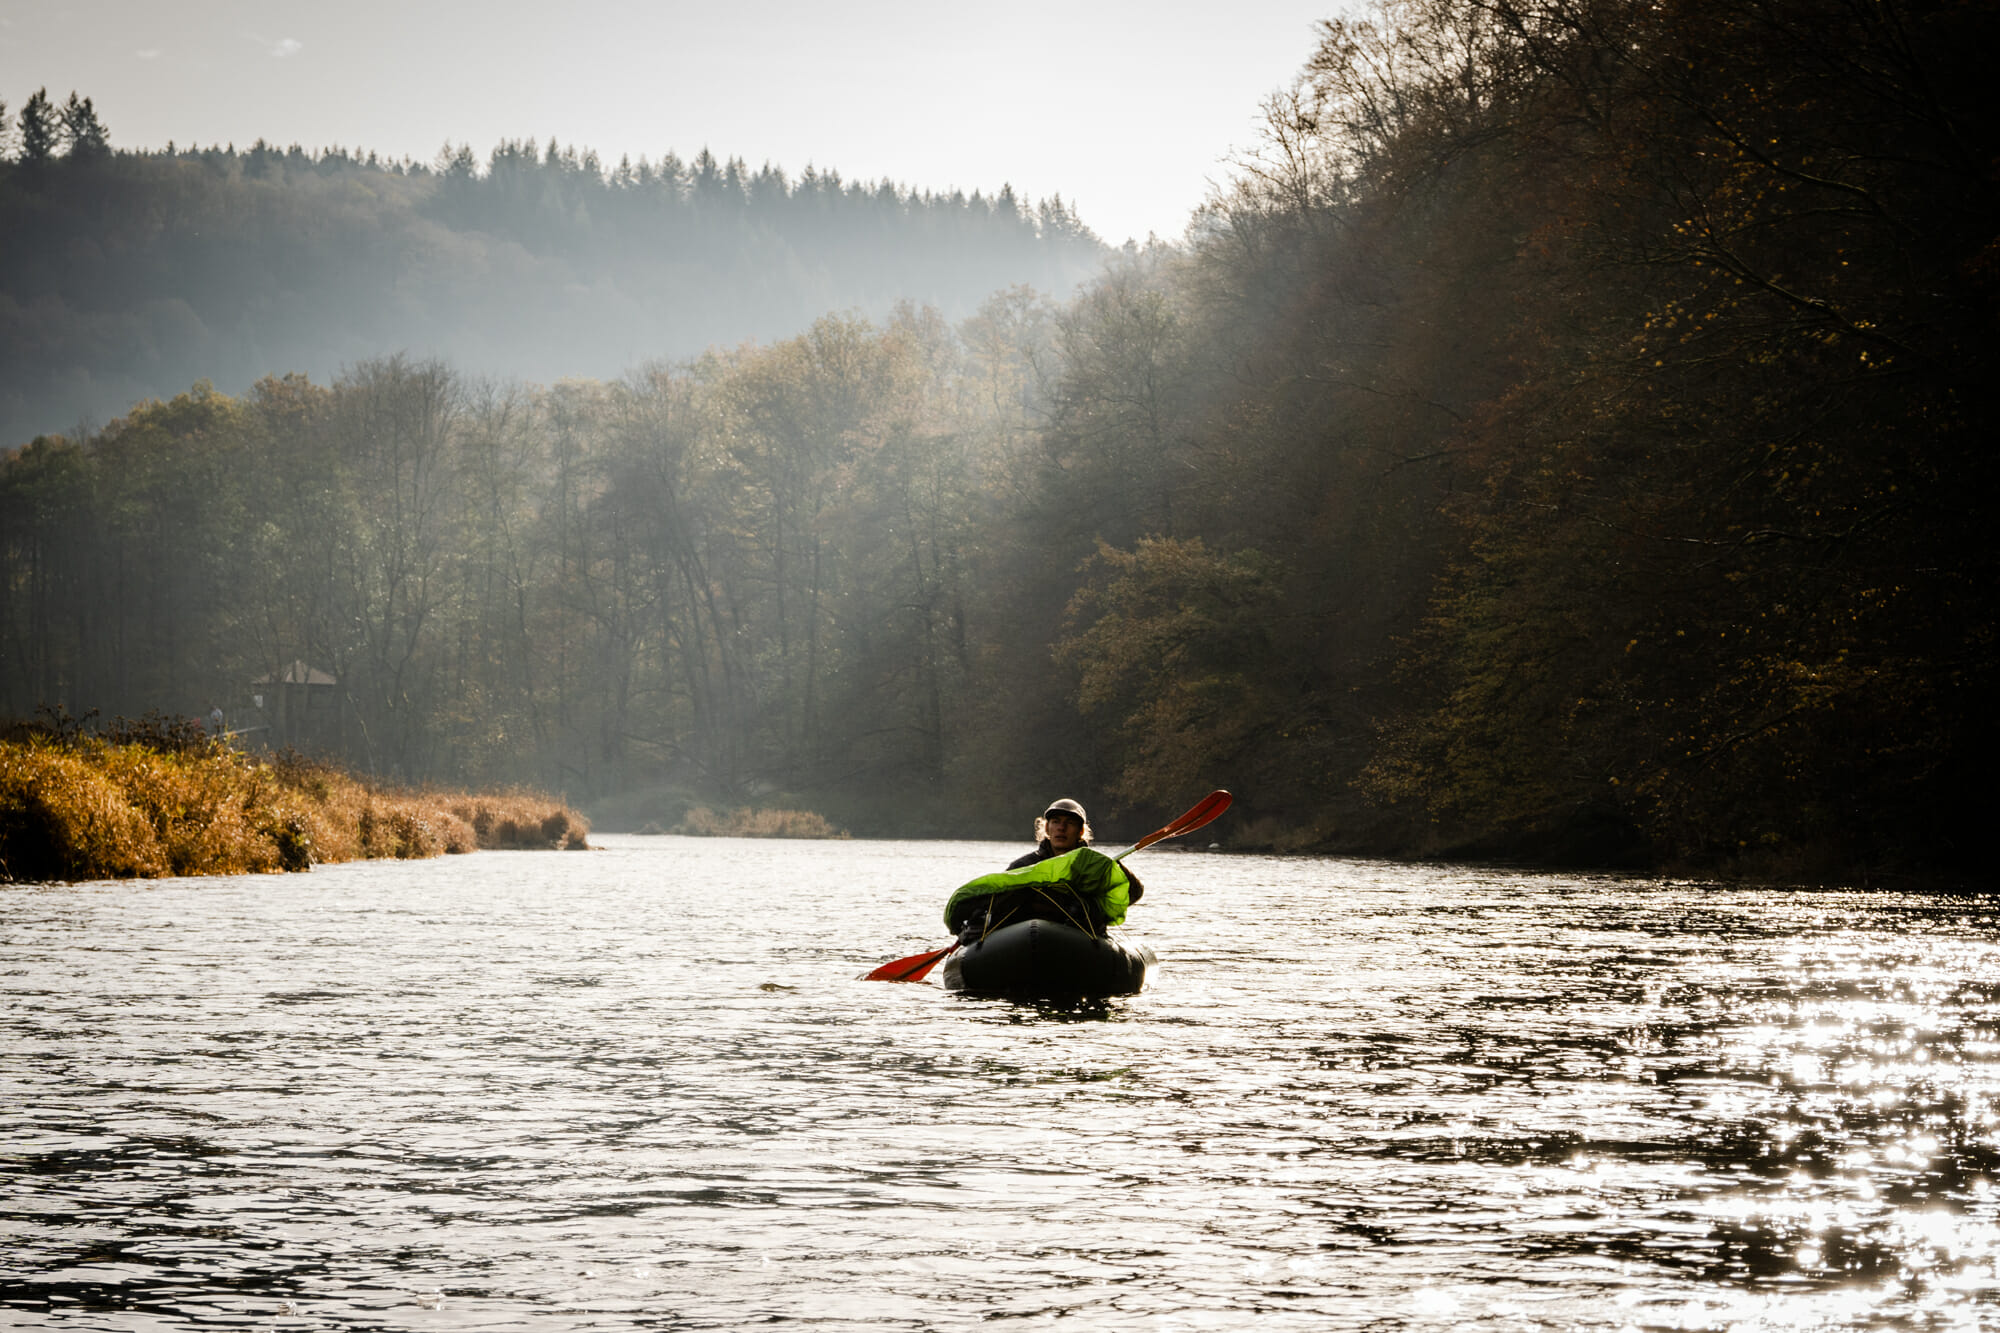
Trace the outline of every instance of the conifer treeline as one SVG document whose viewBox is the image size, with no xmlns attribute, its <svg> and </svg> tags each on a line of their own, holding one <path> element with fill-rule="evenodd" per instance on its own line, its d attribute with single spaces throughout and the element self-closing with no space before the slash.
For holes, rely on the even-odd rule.
<svg viewBox="0 0 2000 1333">
<path fill-rule="evenodd" d="M 613 382 L 498 391 L 420 361 L 371 361 L 326 387 L 273 379 L 239 402 L 204 394 L 145 409 L 87 442 L 41 442 L 6 465 L 6 706 L 183 695 L 304 653 L 352 683 L 380 764 L 457 774 L 521 773 L 576 794 L 657 779 L 819 794 L 856 830 L 942 828 L 949 813 L 1012 816 L 1063 790 L 1136 827 L 1214 784 L 1240 791 L 1234 837 L 1266 843 L 1828 873 L 1979 864 L 1994 730 L 1996 589 L 1986 515 L 1996 494 L 1996 115 L 1984 89 L 1996 7 L 1888 0 L 1397 0 L 1372 20 L 1329 23 L 1297 86 L 1269 103 L 1267 139 L 1178 248 L 1131 255 L 1061 306 L 1013 293 L 959 325 L 911 308 L 884 324 L 827 319 L 803 337 Z"/>
<path fill-rule="evenodd" d="M 83 420 L 103 422 L 140 398 L 171 395 L 199 378 L 244 388 L 275 367 L 331 378 L 341 367 L 399 346 L 486 372 L 527 378 L 608 377 L 650 358 L 694 356 L 708 346 L 789 336 L 826 311 L 854 310 L 879 319 L 906 298 L 964 318 L 991 292 L 1019 283 L 1067 293 L 1097 269 L 1105 247 L 1058 196 L 1031 205 L 1003 186 L 996 194 L 928 193 L 809 166 L 797 176 L 709 153 L 605 166 L 592 151 L 522 140 L 499 143 L 482 167 L 468 146 L 447 147 L 430 166 L 331 149 L 224 147 L 118 151 L 87 97 L 58 106 L 38 91 L 16 116 L 0 161 L 0 438 L 15 442 Z"/>
</svg>

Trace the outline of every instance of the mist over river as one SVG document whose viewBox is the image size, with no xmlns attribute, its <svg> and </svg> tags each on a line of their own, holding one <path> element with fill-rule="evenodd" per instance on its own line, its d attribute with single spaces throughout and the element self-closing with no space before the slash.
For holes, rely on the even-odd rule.
<svg viewBox="0 0 2000 1333">
<path fill-rule="evenodd" d="M 1128 924 L 1163 960 L 1149 991 L 1086 1007 L 1031 1006 L 856 979 L 873 964 L 947 942 L 937 916 L 949 889 L 1021 850 L 992 842 L 765 842 L 609 836 L 593 854 L 517 853 L 319 867 L 312 875 L 4 888 L 0 905 L 0 1326 L 24 1328 L 493 1329 L 1448 1329 L 1969 1328 L 2000 1324 L 1999 913 L 1982 897 L 1721 888 L 1693 883 L 1153 849 L 1133 859 L 1149 890 Z"/>
</svg>

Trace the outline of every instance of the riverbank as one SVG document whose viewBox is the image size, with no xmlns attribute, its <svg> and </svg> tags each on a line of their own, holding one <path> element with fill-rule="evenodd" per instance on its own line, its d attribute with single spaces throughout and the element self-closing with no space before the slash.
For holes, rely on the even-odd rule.
<svg viewBox="0 0 2000 1333">
<path fill-rule="evenodd" d="M 305 871 L 315 863 L 375 858 L 419 858 L 487 849 L 587 849 L 588 822 L 559 799 L 525 790 L 491 794 L 387 788 L 292 753 L 260 757 L 238 751 L 190 726 L 137 723 L 106 737 L 44 728 L 24 729 L 0 741 L 0 883 Z"/>
</svg>

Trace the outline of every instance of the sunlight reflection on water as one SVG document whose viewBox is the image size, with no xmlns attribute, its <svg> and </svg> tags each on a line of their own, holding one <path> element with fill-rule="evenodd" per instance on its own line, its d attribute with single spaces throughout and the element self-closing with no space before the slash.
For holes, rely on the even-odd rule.
<svg viewBox="0 0 2000 1333">
<path fill-rule="evenodd" d="M 944 942 L 936 917 L 948 888 L 1013 854 L 996 843 L 787 843 L 611 838 L 596 854 L 489 853 L 428 863 L 326 867 L 309 876 L 0 890 L 0 1084 L 9 1130 L 0 1155 L 0 1323 L 21 1327 L 732 1328 L 773 1320 L 825 1328 L 967 1328 L 995 1319 L 1096 1328 L 1972 1328 L 2000 1322 L 2000 1128 L 1995 1112 L 2000 920 L 1979 897 L 1726 890 L 1695 884 L 1319 860 L 1148 853 L 1148 896 L 1131 923 L 1164 960 L 1150 992 L 1093 1007 L 1025 1006 L 853 979 L 867 965 Z"/>
</svg>

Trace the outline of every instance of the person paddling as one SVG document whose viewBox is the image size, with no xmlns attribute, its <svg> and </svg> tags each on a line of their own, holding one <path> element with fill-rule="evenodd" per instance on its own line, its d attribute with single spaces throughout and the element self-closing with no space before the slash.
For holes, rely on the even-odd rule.
<svg viewBox="0 0 2000 1333">
<path fill-rule="evenodd" d="M 947 988 L 1047 994 L 1125 995 L 1141 989 L 1154 959 L 1150 951 L 1105 938 L 1105 930 L 1122 922 L 1130 902 L 1140 895 L 1136 879 L 1120 864 L 1132 853 L 1207 825 L 1231 805 L 1231 794 L 1218 788 L 1174 820 L 1111 857 L 1084 845 L 1091 833 L 1081 805 L 1066 798 L 1051 804 L 1037 821 L 1037 847 L 1006 870 L 982 876 L 958 888 L 947 902 L 943 918 L 956 939 L 947 947 L 893 960 L 864 974 L 864 980 L 919 982 L 942 960 L 954 959 L 945 972 Z M 995 931 L 1002 931 L 1015 945 L 999 951 L 1005 958 L 988 958 Z M 1051 932 L 1035 933 L 1037 918 L 1052 922 Z M 1077 845 L 1067 852 L 1057 848 L 1074 837 Z M 978 954 L 979 968 L 963 961 Z M 1008 927 L 1011 918 L 1027 930 Z M 1075 926 L 1067 935 L 1055 926 Z M 1054 943 L 1045 950 L 1036 940 Z"/>
<path fill-rule="evenodd" d="M 1037 847 L 1008 863 L 1008 871 L 1020 869 L 1092 844 L 1095 837 L 1083 806 L 1072 798 L 1060 798 L 1050 804 L 1036 822 Z M 1139 902 L 1145 888 L 1134 871 L 1125 866 L 1124 874 L 1129 883 L 1129 903 Z"/>
<path fill-rule="evenodd" d="M 1130 870 L 1087 848 L 1093 835 L 1082 805 L 1066 797 L 1050 804 L 1036 822 L 1037 847 L 1009 864 L 1006 873 L 976 880 L 953 895 L 945 913 L 948 926 L 964 941 L 968 936 L 976 938 L 1008 919 L 1038 917 L 1070 923 L 1100 937 L 1108 926 L 1122 923 L 1126 908 L 1142 896 L 1144 887 Z M 1039 876 L 1013 874 L 1061 857 L 1073 857 L 1061 879 L 1044 883 Z M 1087 866 L 1073 860 L 1076 853 L 1091 859 Z"/>
<path fill-rule="evenodd" d="M 1072 798 L 1061 798 L 1051 803 L 1037 820 L 1035 828 L 1036 848 L 1010 862 L 1007 869 L 1019 869 L 1090 844 L 1094 837 L 1083 807 Z"/>
</svg>

